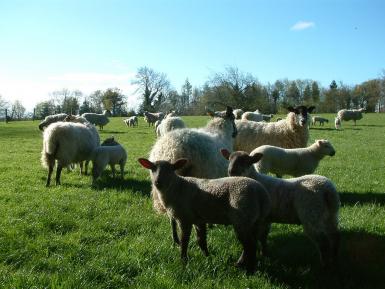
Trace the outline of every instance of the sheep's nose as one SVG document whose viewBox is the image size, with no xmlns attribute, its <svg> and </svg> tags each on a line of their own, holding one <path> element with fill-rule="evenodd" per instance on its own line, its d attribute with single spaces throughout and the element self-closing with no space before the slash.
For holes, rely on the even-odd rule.
<svg viewBox="0 0 385 289">
<path fill-rule="evenodd" d="M 334 156 L 335 155 L 335 151 L 332 151 L 330 154 L 330 156 Z"/>
</svg>

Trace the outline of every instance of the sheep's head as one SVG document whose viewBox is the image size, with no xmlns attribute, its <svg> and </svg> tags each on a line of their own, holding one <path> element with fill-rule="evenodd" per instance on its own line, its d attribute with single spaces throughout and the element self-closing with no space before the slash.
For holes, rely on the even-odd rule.
<svg viewBox="0 0 385 289">
<path fill-rule="evenodd" d="M 319 151 L 321 155 L 325 155 L 334 156 L 335 154 L 336 153 L 334 148 L 331 143 L 327 140 L 316 140 L 316 141 L 318 148 Z"/>
<path fill-rule="evenodd" d="M 228 173 L 229 176 L 250 176 L 253 170 L 253 164 L 258 162 L 262 157 L 263 156 L 261 153 L 257 153 L 254 155 L 250 155 L 246 152 L 242 151 L 238 151 L 231 153 L 226 149 L 221 149 L 221 152 L 224 157 L 228 160 L 229 160 Z"/>
<path fill-rule="evenodd" d="M 291 106 L 287 108 L 289 112 L 291 112 L 295 113 L 296 119 L 296 123 L 301 126 L 306 126 L 308 125 L 310 121 L 310 117 L 309 113 L 310 113 L 316 108 L 313 106 L 308 107 L 300 105 L 302 106 L 297 106 L 293 108 L 292 106 Z"/>
<path fill-rule="evenodd" d="M 187 159 L 179 159 L 172 163 L 165 161 L 160 161 L 152 162 L 147 159 L 139 158 L 138 161 L 144 168 L 151 170 L 151 176 L 152 182 L 159 190 L 166 189 L 171 185 L 172 179 L 176 175 L 175 171 L 182 168 L 187 162 Z"/>
<path fill-rule="evenodd" d="M 223 111 L 215 112 L 211 110 L 206 108 L 206 111 L 208 115 L 212 117 L 216 117 L 221 118 L 230 123 L 231 123 L 232 127 L 232 138 L 234 138 L 236 137 L 238 132 L 235 123 L 235 116 L 234 116 L 232 107 L 228 106 L 227 107 L 225 111 Z"/>
<path fill-rule="evenodd" d="M 114 136 L 112 136 L 106 139 L 102 142 L 101 146 L 110 146 L 119 145 L 119 144 L 114 138 Z"/>
</svg>

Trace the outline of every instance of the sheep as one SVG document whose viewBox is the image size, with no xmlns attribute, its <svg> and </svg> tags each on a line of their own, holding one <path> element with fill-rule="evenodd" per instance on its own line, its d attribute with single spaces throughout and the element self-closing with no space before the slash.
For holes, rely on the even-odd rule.
<svg viewBox="0 0 385 289">
<path fill-rule="evenodd" d="M 341 121 L 348 121 L 352 120 L 354 121 L 354 125 L 356 125 L 356 121 L 361 119 L 363 118 L 363 114 L 362 113 L 366 110 L 362 108 L 359 109 L 350 110 L 344 109 L 338 111 L 337 116 Z"/>
<path fill-rule="evenodd" d="M 238 267 L 245 267 L 248 273 L 253 273 L 256 266 L 256 242 L 262 228 L 266 226 L 265 219 L 270 212 L 270 201 L 266 189 L 259 183 L 249 178 L 241 177 L 228 177 L 217 179 L 200 179 L 192 177 L 183 177 L 176 174 L 176 170 L 180 170 L 189 161 L 185 159 L 179 159 L 172 163 L 165 161 L 152 162 L 141 157 L 138 162 L 145 168 L 150 170 L 152 184 L 158 189 L 160 199 L 166 209 L 169 216 L 177 221 L 181 232 L 181 258 L 186 264 L 188 244 L 193 224 L 196 229 L 198 244 L 204 255 L 208 255 L 206 228 L 206 223 L 232 225 L 238 239 L 243 247 L 243 252 L 237 263 Z"/>
<path fill-rule="evenodd" d="M 95 126 L 99 126 L 99 130 L 103 130 L 103 127 L 109 123 L 109 120 L 107 116 L 108 112 L 106 109 L 104 112 L 103 110 L 103 114 L 91 113 L 83 113 L 81 116 L 86 119 L 91 123 L 95 125 Z"/>
<path fill-rule="evenodd" d="M 57 114 L 46 116 L 45 119 L 41 122 L 40 123 L 38 127 L 39 127 L 39 130 L 43 131 L 44 129 L 45 128 L 52 123 L 58 122 L 59 121 L 63 121 L 68 115 L 65 113 L 59 113 L 61 114 Z"/>
<path fill-rule="evenodd" d="M 320 116 L 313 116 L 312 119 L 312 125 L 315 125 L 317 121 L 318 123 L 319 121 L 319 125 L 321 126 L 324 126 L 325 121 L 327 124 L 329 121 L 329 120 Z"/>
<path fill-rule="evenodd" d="M 272 114 L 262 114 L 262 117 L 263 121 L 269 122 L 272 118 L 274 115 Z"/>
<path fill-rule="evenodd" d="M 124 177 L 124 169 L 127 159 L 127 153 L 125 149 L 112 137 L 105 140 L 102 145 L 96 148 L 93 153 L 92 160 L 93 164 L 92 175 L 92 185 L 94 186 L 97 180 L 105 169 L 108 164 L 110 165 L 114 179 L 115 177 L 115 165 L 119 164 L 120 168 L 121 178 L 122 180 Z"/>
<path fill-rule="evenodd" d="M 123 120 L 124 123 L 129 127 L 133 126 L 132 127 L 138 126 L 138 117 L 136 116 L 132 116 L 128 118 Z"/>
<path fill-rule="evenodd" d="M 335 117 L 335 127 L 338 131 L 341 127 L 341 119 L 339 117 Z"/>
<path fill-rule="evenodd" d="M 259 153 L 265 156 L 255 165 L 257 172 L 265 174 L 269 172 L 276 174 L 277 177 L 281 177 L 286 174 L 296 177 L 313 173 L 317 167 L 319 163 L 326 155 L 333 156 L 335 155 L 335 150 L 332 145 L 328 140 L 316 140 L 313 144 L 305 148 L 288 149 L 267 145 L 259 146 L 250 153 L 252 155 Z"/>
<path fill-rule="evenodd" d="M 249 152 L 249 153 L 255 148 L 262 145 L 272 145 L 285 148 L 291 148 L 306 147 L 308 142 L 309 134 L 308 122 L 309 114 L 315 107 L 297 106 L 299 107 L 288 107 L 289 112 L 286 118 L 280 121 L 271 123 L 243 121 L 235 121 L 238 132 L 234 145 L 234 149 Z"/>
<path fill-rule="evenodd" d="M 321 265 L 325 266 L 330 265 L 336 260 L 339 244 L 338 214 L 340 205 L 339 195 L 334 185 L 328 178 L 317 175 L 306 175 L 301 177 L 289 179 L 280 179 L 258 173 L 252 165 L 265 157 L 259 153 L 251 155 L 245 152 L 239 151 L 231 153 L 227 150 L 222 150 L 223 156 L 230 161 L 227 173 L 231 176 L 244 176 L 252 178 L 264 185 L 268 192 L 271 200 L 271 212 L 268 218 L 271 223 L 302 224 L 305 234 L 316 244 L 320 254 Z M 259 240 L 262 246 L 262 254 L 267 256 L 267 238 L 270 228 L 270 224 L 266 225 L 264 232 Z"/>
<path fill-rule="evenodd" d="M 172 130 L 179 129 L 187 127 L 186 126 L 183 120 L 179 117 L 171 117 L 167 115 L 156 127 L 156 133 L 158 137 L 159 137 L 163 135 Z"/>
<path fill-rule="evenodd" d="M 245 121 L 246 120 L 250 121 L 259 122 L 263 121 L 263 115 L 257 110 L 254 112 L 252 112 L 248 111 L 242 114 L 241 120 Z"/>
<path fill-rule="evenodd" d="M 241 119 L 242 115 L 244 112 L 242 109 L 235 109 L 234 108 L 233 113 L 235 117 L 235 119 Z"/>
<path fill-rule="evenodd" d="M 144 118 L 146 122 L 147 122 L 149 126 L 154 124 L 157 120 L 162 120 L 164 118 L 164 114 L 163 112 L 151 113 L 147 111 L 144 111 Z"/>
<path fill-rule="evenodd" d="M 100 141 L 98 132 L 93 124 L 86 123 L 86 124 L 74 122 L 57 122 L 48 126 L 43 133 L 43 147 L 41 155 L 41 162 L 44 167 L 48 168 L 48 173 L 46 185 L 47 187 L 50 185 L 51 177 L 55 163 L 57 159 L 56 185 L 60 185 L 60 177 L 62 168 L 71 164 L 91 160 L 94 149 L 99 146 Z M 86 162 L 85 172 L 87 175 L 87 168 L 88 162 Z"/>
</svg>

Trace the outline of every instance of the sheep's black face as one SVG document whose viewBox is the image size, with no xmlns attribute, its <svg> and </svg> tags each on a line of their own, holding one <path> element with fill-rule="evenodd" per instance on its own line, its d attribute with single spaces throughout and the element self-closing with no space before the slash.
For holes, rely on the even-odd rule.
<svg viewBox="0 0 385 289">
<path fill-rule="evenodd" d="M 236 152 L 232 153 L 229 159 L 230 163 L 229 164 L 228 171 L 228 175 L 231 176 L 247 176 L 248 174 L 248 170 L 252 164 L 250 162 L 250 158 L 248 154 L 243 152 Z"/>
<path fill-rule="evenodd" d="M 175 175 L 174 169 L 172 165 L 168 162 L 164 161 L 159 161 L 155 162 L 155 166 L 156 165 L 152 171 L 151 169 L 152 180 L 154 185 L 160 190 L 167 189 L 169 186 L 172 179 L 172 176 Z"/>
<path fill-rule="evenodd" d="M 288 110 L 295 113 L 296 115 L 298 124 L 302 126 L 307 126 L 310 121 L 310 117 L 309 113 L 310 113 L 316 108 L 313 106 L 308 107 L 304 106 L 298 106 L 294 108 L 290 107 L 289 106 Z"/>
<path fill-rule="evenodd" d="M 237 129 L 236 125 L 235 124 L 235 117 L 233 113 L 233 109 L 232 108 L 228 106 L 226 110 L 226 118 L 230 120 L 232 124 L 233 128 L 233 130 L 232 137 L 234 138 L 236 137 L 238 132 Z"/>
</svg>

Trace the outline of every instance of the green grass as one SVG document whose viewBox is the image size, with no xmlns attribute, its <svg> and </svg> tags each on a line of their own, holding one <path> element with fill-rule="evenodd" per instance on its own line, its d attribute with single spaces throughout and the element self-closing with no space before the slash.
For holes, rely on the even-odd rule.
<svg viewBox="0 0 385 289">
<path fill-rule="evenodd" d="M 179 249 L 172 244 L 168 219 L 155 213 L 151 205 L 149 174 L 137 164 L 137 158 L 147 156 L 155 139 L 154 131 L 146 126 L 141 118 L 139 128 L 126 128 L 120 118 L 113 118 L 101 133 L 101 140 L 112 134 L 128 149 L 129 159 L 124 180 L 113 180 L 107 172 L 100 181 L 100 189 L 92 189 L 90 177 L 79 176 L 78 170 L 68 173 L 64 170 L 62 174 L 62 186 L 45 187 L 46 172 L 40 165 L 42 138 L 36 122 L 24 122 L 0 123 L 0 288 L 384 288 L 385 264 L 385 185 L 384 181 L 385 163 L 385 115 L 366 114 L 355 128 L 352 123 L 343 123 L 343 131 L 335 131 L 332 123 L 310 129 L 311 141 L 321 138 L 329 139 L 336 148 L 337 154 L 322 161 L 316 172 L 333 180 L 341 194 L 342 207 L 340 213 L 342 240 L 338 267 L 334 272 L 320 270 L 316 247 L 303 235 L 301 227 L 297 226 L 274 224 L 269 239 L 271 257 L 259 260 L 257 273 L 250 277 L 233 266 L 240 253 L 241 248 L 230 227 L 217 226 L 209 231 L 208 242 L 211 255 L 207 259 L 202 255 L 192 237 L 189 250 L 190 263 L 184 268 L 179 258 Z M 208 121 L 208 117 L 183 117 L 188 126 L 202 126 Z M 333 115 L 323 115 L 332 120 Z"/>
</svg>

